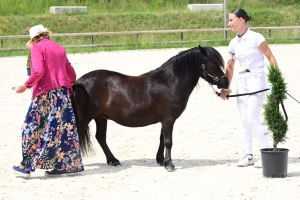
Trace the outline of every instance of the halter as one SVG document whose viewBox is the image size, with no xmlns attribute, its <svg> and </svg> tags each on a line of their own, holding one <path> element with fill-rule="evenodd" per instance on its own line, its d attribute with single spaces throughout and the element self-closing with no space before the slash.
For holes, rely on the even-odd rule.
<svg viewBox="0 0 300 200">
<path fill-rule="evenodd" d="M 212 75 L 208 73 L 207 74 L 206 67 L 204 64 L 201 64 L 201 65 L 203 72 L 204 79 L 211 85 L 215 84 L 222 78 L 227 76 L 226 75 L 226 74 L 220 77 L 221 78 L 216 77 L 215 77 Z M 206 76 L 210 76 L 213 80 L 213 83 L 208 82 Z"/>
</svg>

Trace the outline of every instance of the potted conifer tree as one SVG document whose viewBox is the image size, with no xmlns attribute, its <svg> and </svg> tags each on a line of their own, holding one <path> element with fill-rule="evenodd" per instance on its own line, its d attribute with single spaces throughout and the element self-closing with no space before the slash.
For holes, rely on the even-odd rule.
<svg viewBox="0 0 300 200">
<path fill-rule="evenodd" d="M 267 101 L 263 106 L 264 110 L 263 115 L 265 123 L 268 129 L 272 133 L 273 143 L 273 148 L 261 149 L 261 155 L 263 172 L 263 176 L 268 177 L 273 177 L 279 178 L 279 177 L 283 178 L 287 176 L 288 152 L 290 150 L 283 148 L 278 148 L 277 145 L 285 141 L 287 137 L 286 136 L 288 129 L 288 118 L 284 106 L 283 102 L 286 98 L 286 84 L 279 68 L 275 68 L 272 64 L 269 67 L 268 80 L 271 84 L 270 92 L 267 96 Z"/>
<path fill-rule="evenodd" d="M 30 66 L 31 56 L 30 51 L 27 57 L 26 67 L 27 71 L 27 75 L 30 76 L 31 75 L 31 71 Z"/>
</svg>

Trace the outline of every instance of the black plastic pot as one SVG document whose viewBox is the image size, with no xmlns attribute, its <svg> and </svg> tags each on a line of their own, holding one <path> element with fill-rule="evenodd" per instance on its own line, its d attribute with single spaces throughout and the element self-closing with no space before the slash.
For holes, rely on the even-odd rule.
<svg viewBox="0 0 300 200">
<path fill-rule="evenodd" d="M 277 178 L 284 178 L 287 176 L 288 160 L 288 153 L 289 149 L 279 148 L 277 148 L 277 151 L 273 151 L 273 148 L 266 148 L 260 150 L 261 152 L 262 168 L 264 177 Z"/>
<path fill-rule="evenodd" d="M 27 70 L 27 75 L 30 76 L 31 74 L 31 69 L 30 68 L 26 68 Z"/>
</svg>

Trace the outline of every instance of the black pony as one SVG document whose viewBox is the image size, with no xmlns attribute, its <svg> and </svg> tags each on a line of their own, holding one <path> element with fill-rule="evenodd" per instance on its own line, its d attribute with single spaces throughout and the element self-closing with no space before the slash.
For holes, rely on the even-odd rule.
<svg viewBox="0 0 300 200">
<path fill-rule="evenodd" d="M 203 47 L 199 46 L 186 50 L 171 58 L 160 67 L 147 73 L 137 76 L 129 76 L 116 72 L 105 70 L 96 70 L 88 73 L 79 78 L 73 86 L 74 91 L 71 96 L 74 112 L 76 116 L 81 149 L 83 153 L 87 153 L 91 146 L 88 124 L 95 119 L 96 127 L 96 138 L 105 153 L 108 165 L 116 166 L 120 164 L 119 160 L 114 157 L 107 144 L 106 140 L 107 120 L 112 120 L 121 125 L 129 127 L 142 127 L 160 122 L 162 125 L 160 136 L 160 142 L 156 158 L 157 163 L 164 167 L 169 171 L 174 171 L 175 167 L 172 161 L 171 155 L 173 126 L 177 118 L 182 114 L 186 107 L 190 95 L 197 84 L 200 77 L 219 88 L 228 88 L 228 80 L 224 73 L 224 62 L 222 57 L 217 50 L 211 47 Z"/>
</svg>

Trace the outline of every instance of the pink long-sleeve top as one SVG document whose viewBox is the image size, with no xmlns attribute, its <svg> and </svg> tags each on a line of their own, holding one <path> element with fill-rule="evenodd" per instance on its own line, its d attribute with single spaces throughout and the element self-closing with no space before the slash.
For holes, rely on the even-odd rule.
<svg viewBox="0 0 300 200">
<path fill-rule="evenodd" d="M 33 45 L 31 49 L 31 75 L 25 83 L 26 88 L 33 88 L 32 95 L 32 99 L 41 94 L 59 87 L 64 86 L 69 89 L 70 92 L 72 92 L 71 84 L 75 83 L 76 79 L 76 74 L 71 64 L 67 58 L 65 49 L 60 45 L 47 38 L 43 38 L 39 43 Z"/>
</svg>

